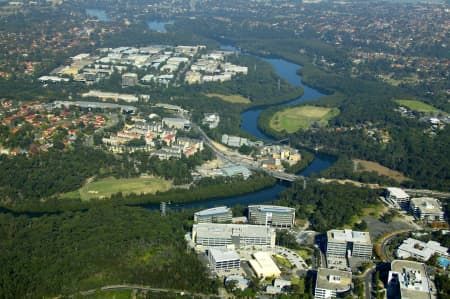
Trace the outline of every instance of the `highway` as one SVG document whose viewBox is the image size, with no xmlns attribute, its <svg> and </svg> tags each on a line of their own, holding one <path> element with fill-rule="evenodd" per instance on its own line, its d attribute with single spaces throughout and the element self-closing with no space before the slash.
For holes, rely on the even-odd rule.
<svg viewBox="0 0 450 299">
<path fill-rule="evenodd" d="M 269 169 L 259 166 L 259 163 L 248 157 L 249 156 L 242 155 L 234 151 L 224 151 L 217 148 L 213 141 L 209 137 L 198 125 L 192 124 L 194 129 L 200 133 L 205 144 L 209 146 L 215 153 L 220 158 L 233 164 L 245 166 L 251 170 L 258 171 L 262 171 L 278 179 L 286 181 L 292 182 L 298 179 L 304 179 L 304 177 L 297 175 Z"/>
</svg>

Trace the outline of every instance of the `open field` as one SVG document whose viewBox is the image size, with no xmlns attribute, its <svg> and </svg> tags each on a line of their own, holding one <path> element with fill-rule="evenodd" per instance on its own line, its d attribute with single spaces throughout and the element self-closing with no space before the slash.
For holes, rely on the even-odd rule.
<svg viewBox="0 0 450 299">
<path fill-rule="evenodd" d="M 172 182 L 159 178 L 148 176 L 143 176 L 138 178 L 118 179 L 111 177 L 95 181 L 89 182 L 79 189 L 79 190 L 67 193 L 62 196 L 64 198 L 77 198 L 79 197 L 83 200 L 88 200 L 96 198 L 103 199 L 108 198 L 113 194 L 120 192 L 124 195 L 132 193 L 141 194 L 141 193 L 148 194 L 153 194 L 159 191 L 163 192 L 169 190 L 172 186 Z"/>
<path fill-rule="evenodd" d="M 383 166 L 378 163 L 370 161 L 356 159 L 353 161 L 357 163 L 357 170 L 362 171 L 366 171 L 370 172 L 373 171 L 379 174 L 380 175 L 388 177 L 400 183 L 409 180 L 409 179 L 399 172 L 388 168 Z"/>
<path fill-rule="evenodd" d="M 209 93 L 205 95 L 211 98 L 216 97 L 221 99 L 224 101 L 231 103 L 248 104 L 252 102 L 249 99 L 242 96 L 238 94 L 227 95 L 214 93 Z"/>
<path fill-rule="evenodd" d="M 270 120 L 270 127 L 276 131 L 281 131 L 285 130 L 286 132 L 291 133 L 298 131 L 300 129 L 306 129 L 310 127 L 313 123 L 317 122 L 321 126 L 325 126 L 331 118 L 336 117 L 339 113 L 339 109 L 335 108 L 331 108 L 311 106 L 301 106 L 297 107 L 289 108 L 275 113 Z"/>
<path fill-rule="evenodd" d="M 430 105 L 420 101 L 415 100 L 397 99 L 395 102 L 410 109 L 414 111 L 426 113 L 444 113 L 444 112 Z"/>
</svg>

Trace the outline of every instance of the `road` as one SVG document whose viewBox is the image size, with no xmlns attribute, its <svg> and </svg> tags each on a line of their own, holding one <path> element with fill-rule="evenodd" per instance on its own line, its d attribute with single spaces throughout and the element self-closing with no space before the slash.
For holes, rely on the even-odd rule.
<svg viewBox="0 0 450 299">
<path fill-rule="evenodd" d="M 373 281 L 373 276 L 376 271 L 376 267 L 374 266 L 372 266 L 372 267 L 366 270 L 366 272 L 361 275 L 361 276 L 364 281 L 365 298 L 368 299 L 369 299 L 373 298 L 372 294 L 373 284 L 372 279 Z"/>
<path fill-rule="evenodd" d="M 392 233 L 383 240 L 381 246 L 382 253 L 384 256 L 383 260 L 385 261 L 383 262 L 390 262 L 392 261 L 391 254 L 388 250 L 387 247 L 391 240 L 397 237 L 398 235 L 406 233 L 413 231 L 409 229 L 407 230 L 403 230 L 395 232 Z"/>
<path fill-rule="evenodd" d="M 102 291 L 110 291 L 131 290 L 135 290 L 146 291 L 156 293 L 169 293 L 169 292 L 181 295 L 184 295 L 203 298 L 209 298 L 217 296 L 217 295 L 198 293 L 194 293 L 186 291 L 173 289 L 159 288 L 144 285 L 132 284 L 118 284 L 116 285 L 110 285 L 102 287 L 101 288 Z M 80 294 L 84 296 L 93 294 L 99 289 L 91 289 L 91 290 L 80 292 Z M 232 298 L 229 296 L 223 296 L 223 295 L 219 298 Z"/>
<path fill-rule="evenodd" d="M 405 192 L 409 193 L 407 194 L 418 195 L 424 195 L 436 197 L 441 198 L 450 198 L 450 193 L 424 189 L 405 189 Z"/>
<path fill-rule="evenodd" d="M 292 182 L 293 181 L 304 178 L 305 177 L 278 171 L 277 171 L 261 167 L 258 162 L 255 161 L 247 156 L 238 153 L 234 151 L 228 151 L 222 150 L 215 146 L 214 142 L 209 137 L 198 125 L 193 124 L 193 128 L 198 131 L 201 135 L 204 142 L 214 151 L 216 155 L 224 160 L 237 165 L 241 165 L 255 171 L 262 171 L 276 178 L 283 180 Z"/>
</svg>

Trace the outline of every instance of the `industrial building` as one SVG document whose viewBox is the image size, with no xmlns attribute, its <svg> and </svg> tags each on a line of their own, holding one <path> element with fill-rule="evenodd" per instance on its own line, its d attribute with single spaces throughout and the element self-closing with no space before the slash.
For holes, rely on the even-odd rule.
<svg viewBox="0 0 450 299">
<path fill-rule="evenodd" d="M 412 198 L 410 202 L 410 207 L 411 211 L 417 220 L 418 219 L 424 221 L 444 221 L 444 213 L 442 209 L 441 204 L 438 199 L 427 197 L 422 197 L 418 198 Z"/>
<path fill-rule="evenodd" d="M 391 264 L 391 270 L 388 276 L 387 298 L 403 298 L 426 299 L 432 299 L 436 298 L 436 290 L 428 275 L 424 264 L 419 262 L 398 260 L 394 260 Z"/>
<path fill-rule="evenodd" d="M 104 92 L 96 90 L 90 90 L 89 92 L 81 94 L 83 98 L 90 98 L 88 97 L 98 98 L 103 101 L 108 100 L 119 101 L 119 100 L 127 102 L 138 102 L 139 98 L 137 96 L 130 94 L 122 94 L 110 92 Z"/>
<path fill-rule="evenodd" d="M 327 232 L 327 249 L 326 251 L 327 257 L 356 257 L 366 259 L 370 259 L 372 255 L 372 244 L 370 238 L 369 232 L 364 232 L 354 231 L 346 229 L 347 230 L 331 230 Z"/>
<path fill-rule="evenodd" d="M 222 207 L 217 207 L 200 211 L 195 213 L 194 216 L 194 221 L 197 223 L 222 223 L 231 222 L 232 220 L 232 213 L 231 209 L 225 206 L 220 206 Z"/>
<path fill-rule="evenodd" d="M 276 233 L 274 228 L 255 225 L 231 224 L 207 223 L 201 223 L 197 224 L 194 224 L 192 230 L 192 239 L 196 246 L 209 247 L 220 247 L 233 246 L 236 248 L 240 248 L 246 246 L 275 247 L 275 241 Z"/>
<path fill-rule="evenodd" d="M 448 248 L 443 246 L 438 242 L 429 240 L 427 243 L 411 238 L 408 238 L 402 243 L 396 251 L 396 256 L 399 258 L 406 259 L 411 257 L 424 262 L 428 261 L 435 253 L 441 256 L 448 256 Z"/>
<path fill-rule="evenodd" d="M 271 277 L 275 278 L 280 276 L 281 272 L 275 263 L 272 259 L 269 253 L 265 252 L 257 252 L 252 255 L 254 259 L 250 259 L 249 262 L 250 265 L 253 270 L 258 278 L 264 278 Z"/>
<path fill-rule="evenodd" d="M 251 172 L 247 167 L 239 165 L 234 166 L 224 167 L 220 169 L 223 175 L 228 177 L 241 176 L 245 179 L 249 178 L 250 177 L 252 173 Z"/>
<path fill-rule="evenodd" d="M 410 196 L 403 190 L 400 188 L 394 187 L 390 187 L 386 189 L 386 199 L 394 205 L 402 209 L 407 210 L 409 209 L 410 200 Z"/>
<path fill-rule="evenodd" d="M 262 225 L 267 225 L 276 227 L 281 228 L 293 228 L 295 221 L 295 209 L 287 207 L 270 205 L 248 205 L 249 215 L 249 222 L 253 224 Z"/>
<path fill-rule="evenodd" d="M 162 121 L 163 125 L 164 125 L 170 128 L 180 129 L 189 130 L 191 126 L 191 124 L 189 120 L 182 118 L 163 118 Z"/>
<path fill-rule="evenodd" d="M 210 248 L 207 252 L 208 258 L 211 265 L 211 269 L 218 271 L 240 269 L 240 257 L 235 250 L 226 248 Z"/>
<path fill-rule="evenodd" d="M 318 268 L 317 275 L 315 287 L 315 299 L 322 299 L 335 298 L 339 295 L 347 292 L 351 290 L 352 280 L 352 273 L 348 271 L 343 271 L 334 269 Z"/>
</svg>

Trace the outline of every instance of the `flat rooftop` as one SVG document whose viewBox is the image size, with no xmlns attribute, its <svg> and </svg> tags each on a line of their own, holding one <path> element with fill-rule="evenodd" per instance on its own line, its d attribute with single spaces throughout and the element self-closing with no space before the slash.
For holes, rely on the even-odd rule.
<svg viewBox="0 0 450 299">
<path fill-rule="evenodd" d="M 399 282 L 400 286 L 401 298 L 406 298 L 425 299 L 436 298 L 430 292 L 430 288 L 431 286 L 426 271 L 425 265 L 422 263 L 412 261 L 400 260 L 394 260 L 391 264 L 391 271 L 398 273 Z"/>
<path fill-rule="evenodd" d="M 265 252 L 257 252 L 253 254 L 254 259 L 253 260 L 249 260 L 249 262 L 254 271 L 256 272 L 258 276 L 271 277 L 271 276 L 278 277 L 281 273 L 281 272 L 275 263 L 272 259 L 269 253 Z"/>
<path fill-rule="evenodd" d="M 257 209 L 262 212 L 279 213 L 290 213 L 295 211 L 295 209 L 293 208 L 281 206 L 269 205 L 249 205 L 248 208 L 251 209 Z"/>
<path fill-rule="evenodd" d="M 328 241 L 347 242 L 359 243 L 364 244 L 371 244 L 371 241 L 369 232 L 351 231 L 353 230 L 346 229 L 344 230 L 331 230 L 327 232 L 327 235 Z"/>
<path fill-rule="evenodd" d="M 351 288 L 352 278 L 352 273 L 348 271 L 344 271 L 335 269 L 319 268 L 317 273 L 316 288 L 331 290 L 336 290 L 337 293 L 344 292 Z"/>
<path fill-rule="evenodd" d="M 397 198 L 409 198 L 409 196 L 403 189 L 396 187 L 388 187 L 387 190 L 390 194 L 391 195 L 396 197 Z"/>
<path fill-rule="evenodd" d="M 208 250 L 211 256 L 213 257 L 216 262 L 224 262 L 232 260 L 240 260 L 240 256 L 239 255 L 236 251 L 232 249 L 222 248 L 210 248 Z"/>
<path fill-rule="evenodd" d="M 228 207 L 224 206 L 219 206 L 221 207 L 218 207 L 202 210 L 195 213 L 195 215 L 202 216 L 211 216 L 220 214 L 224 214 L 230 212 L 230 210 Z"/>
<path fill-rule="evenodd" d="M 428 197 L 421 197 L 417 198 L 412 198 L 411 200 L 411 204 L 418 208 L 423 212 L 425 213 L 440 214 L 442 211 L 440 202 L 437 199 Z"/>
<path fill-rule="evenodd" d="M 229 236 L 241 236 L 262 237 L 266 238 L 276 233 L 274 228 L 259 225 L 237 224 L 206 223 L 193 224 L 193 232 L 195 232 L 199 235 L 205 236 L 206 235 L 211 238 L 219 238 Z"/>
</svg>

